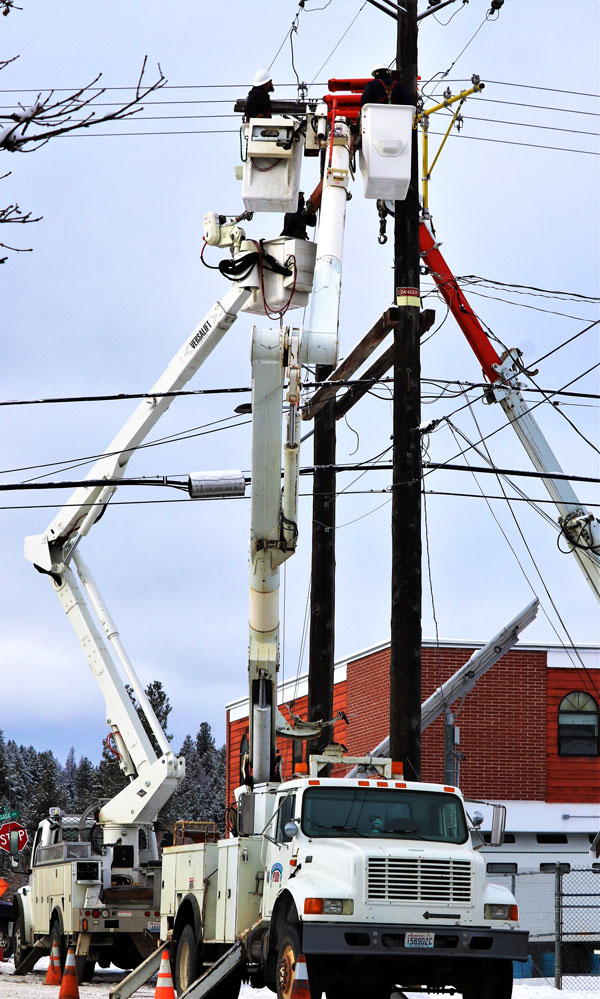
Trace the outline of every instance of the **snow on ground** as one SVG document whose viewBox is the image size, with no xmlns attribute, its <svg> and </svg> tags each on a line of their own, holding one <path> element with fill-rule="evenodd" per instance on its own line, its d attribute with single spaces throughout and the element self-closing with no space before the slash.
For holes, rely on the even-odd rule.
<svg viewBox="0 0 600 999">
<path fill-rule="evenodd" d="M 13 976 L 14 967 L 12 960 L 0 964 L 0 999 L 51 999 L 58 996 L 59 987 L 44 986 L 47 962 L 41 959 L 33 972 L 22 978 Z M 562 993 L 555 989 L 548 979 L 539 979 L 515 981 L 513 992 L 513 999 L 556 999 L 560 995 L 565 995 L 565 999 L 588 999 L 599 994 L 600 978 L 578 979 L 564 979 Z M 108 999 L 110 991 L 124 974 L 116 969 L 96 972 L 93 982 L 79 985 L 81 999 Z M 269 989 L 255 990 L 245 985 L 240 992 L 240 999 L 273 999 L 274 995 Z M 141 988 L 135 993 L 136 999 L 154 999 L 154 982 Z M 423 999 L 422 994 L 406 994 L 412 999 Z"/>
</svg>

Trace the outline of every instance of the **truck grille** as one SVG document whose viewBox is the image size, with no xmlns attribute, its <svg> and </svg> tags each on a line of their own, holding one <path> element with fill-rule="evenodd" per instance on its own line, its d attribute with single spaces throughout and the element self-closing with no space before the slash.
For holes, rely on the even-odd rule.
<svg viewBox="0 0 600 999">
<path fill-rule="evenodd" d="M 368 860 L 367 882 L 367 901 L 443 902 L 469 904 L 471 900 L 471 865 L 469 861 L 447 860 L 437 860 L 421 858 L 404 858 L 372 857 Z"/>
</svg>

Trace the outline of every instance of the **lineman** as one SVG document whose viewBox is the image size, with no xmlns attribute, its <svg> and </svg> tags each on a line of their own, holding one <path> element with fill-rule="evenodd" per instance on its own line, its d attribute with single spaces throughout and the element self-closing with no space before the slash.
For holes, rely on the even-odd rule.
<svg viewBox="0 0 600 999">
<path fill-rule="evenodd" d="M 366 84 L 361 97 L 361 107 L 365 104 L 371 104 L 384 103 L 398 105 L 410 105 L 414 103 L 403 84 L 393 80 L 387 65 L 384 61 L 377 61 L 371 73 L 373 79 Z"/>
<path fill-rule="evenodd" d="M 246 120 L 253 118 L 272 118 L 271 103 L 269 95 L 274 89 L 272 81 L 272 77 L 267 70 L 260 69 L 255 74 L 253 87 L 249 92 L 246 102 L 244 115 Z"/>
</svg>

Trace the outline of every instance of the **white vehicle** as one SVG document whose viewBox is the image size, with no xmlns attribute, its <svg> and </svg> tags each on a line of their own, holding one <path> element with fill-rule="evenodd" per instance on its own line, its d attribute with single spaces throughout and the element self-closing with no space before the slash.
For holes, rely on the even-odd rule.
<svg viewBox="0 0 600 999">
<path fill-rule="evenodd" d="M 344 758 L 341 747 L 333 746 L 323 755 L 311 757 L 310 771 L 282 783 L 277 776 L 276 733 L 294 737 L 313 736 L 309 722 L 291 726 L 278 715 L 276 693 L 278 662 L 278 567 L 295 549 L 298 454 L 297 434 L 299 375 L 296 359 L 312 358 L 318 348 L 335 364 L 349 162 L 349 126 L 318 106 L 313 127 L 330 156 L 324 178 L 309 330 L 275 333 L 253 331 L 253 443 L 250 565 L 249 748 L 244 785 L 237 789 L 238 834 L 215 844 L 173 846 L 163 851 L 161 937 L 170 940 L 177 991 L 188 999 L 236 999 L 243 978 L 259 989 L 266 984 L 281 999 L 290 999 L 305 959 L 312 996 L 330 999 L 388 999 L 394 986 L 462 991 L 467 999 L 509 999 L 512 991 L 512 961 L 527 958 L 527 933 L 519 931 L 516 901 L 508 888 L 486 883 L 484 860 L 474 847 L 462 797 L 456 787 L 403 781 L 400 766 L 380 757 Z M 283 498 L 281 494 L 281 399 L 287 363 L 290 411 L 284 453 Z M 359 767 L 355 777 L 323 777 L 320 770 L 332 763 Z M 504 808 L 496 806 L 493 843 L 502 842 Z M 112 994 L 118 999 L 131 995 L 125 982 Z M 382 106 L 382 114 L 395 116 L 399 108 Z M 381 128 L 395 132 L 397 121 Z M 244 169 L 253 170 L 250 154 Z"/>
<path fill-rule="evenodd" d="M 173 938 L 175 978 L 179 992 L 193 999 L 206 995 L 235 999 L 243 976 L 256 987 L 269 986 L 282 999 L 291 996 L 299 954 L 306 956 L 311 993 L 316 998 L 325 990 L 328 999 L 388 998 L 394 986 L 436 989 L 453 986 L 469 999 L 509 999 L 512 988 L 512 961 L 527 958 L 527 933 L 518 930 L 518 913 L 513 894 L 503 887 L 486 883 L 485 859 L 474 849 L 461 791 L 444 785 L 404 782 L 390 761 L 370 758 L 344 760 L 363 767 L 365 775 L 350 779 L 318 777 L 318 768 L 332 757 L 312 757 L 311 775 L 299 775 L 281 784 L 264 784 L 238 794 L 239 836 L 213 844 L 167 848 L 164 853 L 161 938 Z M 495 842 L 501 842 L 503 809 L 498 809 Z M 219 980 L 218 993 L 208 991 Z"/>
<path fill-rule="evenodd" d="M 34 839 L 29 883 L 16 894 L 13 901 L 15 964 L 18 974 L 24 974 L 57 942 L 63 966 L 68 942 L 76 946 L 79 979 L 92 974 L 94 963 L 132 968 L 156 949 L 159 939 L 160 862 L 153 822 L 185 775 L 185 761 L 172 751 L 120 639 L 116 625 L 80 551 L 80 542 L 106 509 L 134 451 L 237 318 L 238 313 L 260 287 L 270 258 L 282 290 L 285 279 L 294 279 L 294 292 L 302 303 L 303 278 L 284 262 L 304 258 L 294 239 L 264 241 L 259 255 L 253 242 L 240 247 L 246 234 L 234 224 L 224 226 L 220 246 L 232 246 L 233 261 L 244 273 L 221 300 L 213 305 L 87 476 L 86 484 L 79 487 L 43 534 L 26 538 L 24 555 L 49 579 L 76 633 L 89 666 L 104 697 L 109 736 L 128 784 L 114 798 L 91 803 L 83 816 L 64 816 L 55 808 L 40 824 Z M 241 473 L 195 473 L 186 484 L 191 497 L 244 494 L 245 480 Z M 156 754 L 128 693 L 129 684 L 160 750 Z M 281 264 L 266 255 L 273 251 L 284 258 Z"/>
<path fill-rule="evenodd" d="M 204 319 L 69 502 L 43 534 L 26 540 L 26 556 L 51 580 L 105 697 L 108 721 L 129 785 L 112 800 L 98 804 L 96 834 L 82 816 L 72 843 L 59 814 L 42 823 L 35 840 L 31 884 L 17 896 L 17 971 L 24 973 L 54 940 L 76 942 L 81 974 L 95 960 L 130 964 L 118 950 L 132 947 L 147 960 L 112 991 L 113 999 L 126 999 L 157 966 L 157 940 L 170 942 L 178 991 L 189 998 L 236 999 L 243 977 L 259 988 L 266 984 L 282 999 L 290 999 L 305 957 L 314 997 L 324 989 L 329 999 L 388 998 L 393 986 L 459 990 L 470 999 L 510 999 L 513 961 L 526 958 L 527 933 L 519 931 L 515 897 L 504 887 L 486 884 L 484 859 L 474 849 L 462 797 L 455 786 L 404 782 L 400 767 L 383 758 L 345 758 L 337 745 L 311 760 L 310 771 L 282 784 L 278 774 L 276 737 L 311 738 L 333 721 L 288 723 L 277 710 L 276 689 L 279 660 L 279 567 L 296 548 L 301 374 L 305 365 L 336 363 L 343 244 L 350 164 L 349 125 L 321 104 L 310 123 L 326 158 L 316 259 L 303 240 L 272 240 L 272 270 L 264 274 L 267 243 L 254 244 L 236 227 L 211 214 L 205 218 L 206 243 L 233 247 L 236 283 Z M 312 282 L 309 328 L 290 326 L 252 330 L 252 472 L 249 675 L 250 741 L 242 786 L 237 789 L 238 834 L 218 842 L 165 847 L 160 868 L 151 821 L 184 775 L 184 762 L 174 757 L 146 699 L 103 600 L 79 552 L 79 543 L 105 508 L 135 448 L 230 325 L 241 308 L 259 313 L 303 305 Z M 276 160 L 268 183 L 259 189 L 261 210 L 279 210 L 282 198 L 296 204 L 298 172 L 288 170 L 289 150 L 304 141 L 301 126 L 249 121 L 244 190 L 254 190 L 252 172 L 266 173 L 260 156 Z M 373 148 L 397 131 L 399 110 L 409 141 L 411 124 L 402 107 L 381 106 Z M 375 162 L 379 179 L 406 187 L 406 163 L 393 164 L 397 142 Z M 157 759 L 127 694 L 113 655 L 130 683 L 163 753 Z M 341 763 L 360 767 L 355 778 L 322 776 L 322 768 Z M 505 810 L 496 807 L 492 841 L 501 843 Z M 286 380 L 287 430 L 283 440 L 281 413 Z M 226 492 L 239 488 L 240 477 L 224 476 Z M 198 476 L 188 482 L 191 496 L 202 493 Z M 210 495 L 217 495 L 219 475 L 211 472 Z"/>
</svg>

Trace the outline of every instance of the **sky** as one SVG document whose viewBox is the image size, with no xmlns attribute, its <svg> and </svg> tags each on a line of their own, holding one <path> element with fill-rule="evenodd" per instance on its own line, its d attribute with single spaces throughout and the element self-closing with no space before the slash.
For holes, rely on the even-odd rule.
<svg viewBox="0 0 600 999">
<path fill-rule="evenodd" d="M 238 118 L 232 104 L 247 93 L 256 69 L 272 65 L 276 97 L 297 96 L 288 35 L 293 22 L 294 66 L 314 97 L 325 94 L 329 77 L 368 76 L 375 61 L 395 56 L 395 22 L 364 0 L 311 0 L 301 12 L 295 0 L 20 0 L 21 9 L 1 20 L 2 59 L 20 54 L 0 75 L 4 109 L 33 100 L 39 91 L 73 92 L 102 72 L 103 102 L 124 102 L 147 54 L 150 80 L 158 62 L 169 82 L 136 119 L 54 140 L 32 154 L 3 154 L 3 200 L 44 218 L 33 226 L 13 226 L 5 240 L 34 252 L 12 253 L 0 270 L 3 361 L 0 373 L 0 401 L 147 391 L 211 305 L 227 290 L 219 274 L 201 266 L 202 218 L 207 210 L 234 215 L 243 208 L 234 169 L 239 162 Z M 506 0 L 497 18 L 486 20 L 487 0 L 459 1 L 420 24 L 418 69 L 427 95 L 460 90 L 478 73 L 486 90 L 466 103 L 462 131 L 449 139 L 433 173 L 429 201 L 438 238 L 453 272 L 505 283 L 467 291 L 475 310 L 503 344 L 520 347 L 540 386 L 596 395 L 543 403 L 535 413 L 565 472 L 598 478 L 598 326 L 556 349 L 598 317 L 598 302 L 515 293 L 515 285 L 598 298 L 598 5 L 596 0 Z M 159 678 L 170 698 L 173 745 L 208 720 L 220 744 L 225 735 L 225 704 L 246 693 L 249 499 L 195 504 L 172 490 L 122 488 L 81 547 L 144 685 Z M 526 504 L 441 494 L 500 494 L 495 478 L 438 470 L 425 480 L 429 564 L 424 536 L 423 636 L 452 640 L 487 641 L 537 594 L 544 609 L 522 639 L 529 643 L 598 644 L 598 608 L 574 560 L 557 549 L 557 531 Z M 97 760 L 106 730 L 103 701 L 50 584 L 23 557 L 23 537 L 43 532 L 71 492 L 4 493 L 0 511 L 2 728 L 6 737 L 65 757 L 70 747 Z M 389 472 L 338 477 L 336 652 L 338 659 L 389 638 L 390 522 Z M 94 402 L 0 407 L 1 483 L 84 476 L 133 409 L 135 402 Z M 223 468 L 250 469 L 250 425 L 232 411 L 248 394 L 178 398 L 149 438 L 182 437 L 142 450 L 129 463 L 129 475 L 169 475 Z M 357 176 L 346 216 L 339 354 L 344 357 L 393 301 L 393 239 L 380 246 L 375 203 L 364 199 Z M 447 418 L 472 441 L 490 432 L 489 451 L 498 468 L 532 467 L 498 406 L 485 406 L 477 389 L 470 405 L 424 380 L 423 420 Z M 287 680 L 308 667 L 305 636 L 310 567 L 311 501 L 302 478 L 298 551 L 281 575 L 284 592 L 282 674 Z M 436 332 L 422 344 L 422 379 L 482 382 L 477 362 L 425 276 L 424 305 L 436 308 Z M 338 462 L 365 461 L 391 447 L 390 389 L 383 385 L 338 424 Z M 242 316 L 192 381 L 191 388 L 248 387 L 252 317 Z M 461 450 L 444 419 L 427 444 L 430 461 L 449 461 Z M 279 235 L 281 216 L 261 213 L 246 228 L 253 238 Z M 309 192 L 317 183 L 318 159 L 303 160 L 302 188 Z M 597 484 L 577 483 L 578 497 L 598 511 Z M 531 498 L 547 498 L 538 480 L 518 480 Z M 431 133 L 442 132 L 443 118 L 434 116 Z M 313 463 L 309 442 L 300 463 Z"/>
</svg>

